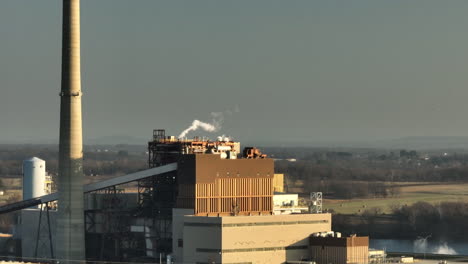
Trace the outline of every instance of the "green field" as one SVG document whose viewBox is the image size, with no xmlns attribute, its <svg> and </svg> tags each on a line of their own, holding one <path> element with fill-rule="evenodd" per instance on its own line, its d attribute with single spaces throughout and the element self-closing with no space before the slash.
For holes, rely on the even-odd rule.
<svg viewBox="0 0 468 264">
<path fill-rule="evenodd" d="M 423 201 L 435 204 L 442 202 L 451 201 L 457 202 L 458 201 L 468 202 L 468 184 L 453 184 L 415 183 L 401 184 L 401 194 L 395 197 L 368 199 L 359 199 L 343 200 L 323 199 L 323 209 L 333 209 L 336 213 L 351 214 L 358 214 L 369 208 L 376 207 L 380 207 L 383 213 L 391 213 L 390 207 L 393 205 L 409 205 L 419 201 Z"/>
</svg>

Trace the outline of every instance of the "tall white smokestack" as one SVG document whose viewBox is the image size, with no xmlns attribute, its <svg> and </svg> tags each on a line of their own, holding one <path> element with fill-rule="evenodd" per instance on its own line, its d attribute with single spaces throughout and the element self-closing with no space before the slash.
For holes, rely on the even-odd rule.
<svg viewBox="0 0 468 264">
<path fill-rule="evenodd" d="M 85 260 L 84 222 L 83 201 L 83 176 L 82 163 L 83 153 L 82 134 L 81 99 L 80 52 L 80 0 L 63 0 L 62 57 L 61 101 L 60 120 L 59 165 L 58 186 L 59 196 L 57 230 L 57 239 L 56 243 L 57 251 L 57 257 L 65 262 L 69 262 L 69 260 Z"/>
</svg>

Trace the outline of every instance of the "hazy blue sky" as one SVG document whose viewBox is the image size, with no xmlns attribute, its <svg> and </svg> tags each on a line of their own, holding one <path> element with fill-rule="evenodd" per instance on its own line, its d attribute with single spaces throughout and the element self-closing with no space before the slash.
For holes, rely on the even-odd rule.
<svg viewBox="0 0 468 264">
<path fill-rule="evenodd" d="M 369 140 L 423 135 L 458 136 L 468 135 L 468 1 L 376 1 L 330 1 L 198 1 L 112 0 L 82 0 L 82 74 L 84 138 L 120 135 L 149 138 L 153 128 L 166 128 L 169 134 L 178 134 L 194 120 L 211 121 L 210 112 L 231 111 L 237 107 L 241 111 L 226 116 L 223 128 L 218 134 L 227 134 L 244 141 L 332 141 Z M 0 5 L 0 142 L 58 140 L 61 38 L 61 0 L 1 0 Z"/>
</svg>

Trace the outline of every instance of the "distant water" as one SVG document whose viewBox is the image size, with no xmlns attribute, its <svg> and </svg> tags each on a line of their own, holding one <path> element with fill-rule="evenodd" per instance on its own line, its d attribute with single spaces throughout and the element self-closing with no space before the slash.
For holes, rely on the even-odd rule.
<svg viewBox="0 0 468 264">
<path fill-rule="evenodd" d="M 390 252 L 397 252 L 420 253 L 447 254 L 452 255 L 468 255 L 468 243 L 437 241 L 430 240 L 423 238 L 415 240 L 409 240 L 387 239 L 370 239 L 370 248 L 379 249 L 384 249 Z"/>
</svg>

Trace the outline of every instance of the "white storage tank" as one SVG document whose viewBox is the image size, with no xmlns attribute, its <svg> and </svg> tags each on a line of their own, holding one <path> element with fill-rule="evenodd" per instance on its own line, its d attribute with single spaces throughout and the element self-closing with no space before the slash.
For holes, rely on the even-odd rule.
<svg viewBox="0 0 468 264">
<path fill-rule="evenodd" d="M 28 159 L 23 161 L 23 200 L 29 199 L 42 196 L 46 194 L 45 187 L 46 176 L 45 167 L 45 161 L 35 157 Z"/>
</svg>

